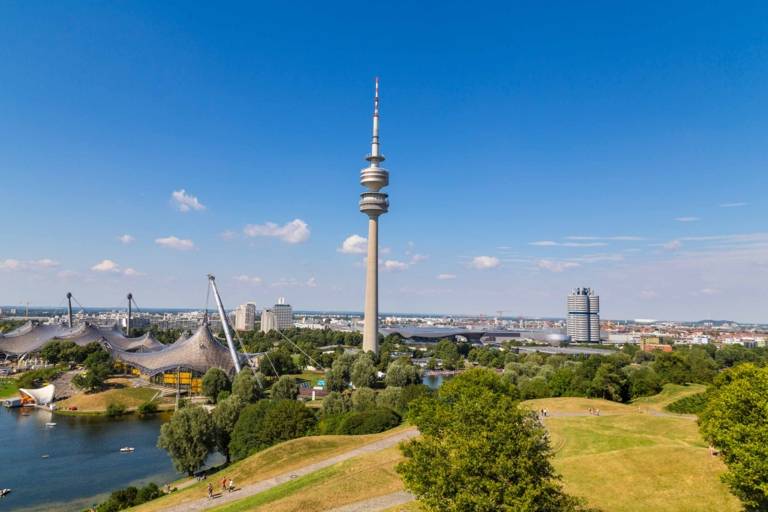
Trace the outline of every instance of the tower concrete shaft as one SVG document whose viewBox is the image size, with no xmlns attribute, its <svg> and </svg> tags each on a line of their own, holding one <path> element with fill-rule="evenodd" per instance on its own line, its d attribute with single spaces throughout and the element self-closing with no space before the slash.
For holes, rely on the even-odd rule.
<svg viewBox="0 0 768 512">
<path fill-rule="evenodd" d="M 366 158 L 370 165 L 361 171 L 361 185 L 368 189 L 361 194 L 360 205 L 360 211 L 369 217 L 368 242 L 366 273 L 366 285 L 364 314 L 363 347 L 364 351 L 378 352 L 378 217 L 387 212 L 389 207 L 388 194 L 380 191 L 389 184 L 389 171 L 379 166 L 385 159 L 380 150 L 379 133 L 379 82 L 377 77 L 375 84 L 375 88 L 371 152 Z"/>
</svg>

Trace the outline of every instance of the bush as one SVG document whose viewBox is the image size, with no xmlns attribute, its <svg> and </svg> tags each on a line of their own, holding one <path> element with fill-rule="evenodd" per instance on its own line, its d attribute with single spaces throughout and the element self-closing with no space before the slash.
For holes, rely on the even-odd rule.
<svg viewBox="0 0 768 512">
<path fill-rule="evenodd" d="M 674 413 L 683 414 L 698 414 L 703 411 L 707 403 L 707 393 L 701 392 L 681 398 L 666 406 L 666 410 Z"/>
<path fill-rule="evenodd" d="M 100 504 L 96 508 L 97 512 L 115 512 L 138 505 L 156 499 L 164 494 L 155 483 L 148 483 L 145 487 L 137 488 L 132 486 L 112 492 L 108 500 Z"/>
<path fill-rule="evenodd" d="M 400 424 L 401 418 L 398 414 L 390 409 L 384 408 L 375 408 L 364 412 L 354 412 L 346 414 L 339 424 L 336 430 L 336 434 L 347 435 L 359 435 L 379 433 L 394 427 Z"/>
<path fill-rule="evenodd" d="M 158 411 L 158 406 L 156 402 L 152 401 L 147 402 L 143 403 L 138 407 L 137 411 L 140 416 L 144 416 L 157 413 Z"/>
<path fill-rule="evenodd" d="M 231 457 L 235 460 L 241 459 L 256 451 L 261 450 L 280 442 L 304 436 L 314 427 L 316 420 L 315 416 L 303 403 L 293 400 L 280 400 L 274 401 L 262 400 L 256 403 L 246 406 L 241 412 L 232 432 L 229 450 Z"/>
<path fill-rule="evenodd" d="M 376 406 L 376 392 L 370 388 L 362 387 L 353 392 L 351 397 L 352 405 L 352 409 L 357 412 L 363 412 L 371 409 Z"/>
<path fill-rule="evenodd" d="M 107 417 L 117 417 L 125 414 L 126 408 L 123 404 L 116 402 L 111 402 L 107 405 L 106 412 Z"/>
</svg>

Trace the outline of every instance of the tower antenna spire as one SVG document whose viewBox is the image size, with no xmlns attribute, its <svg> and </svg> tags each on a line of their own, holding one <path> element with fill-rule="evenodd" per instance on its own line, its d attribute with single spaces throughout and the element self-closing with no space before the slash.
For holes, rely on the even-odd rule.
<svg viewBox="0 0 768 512">
<path fill-rule="evenodd" d="M 384 158 L 381 154 L 379 140 L 379 78 L 375 77 L 375 82 L 374 109 L 373 114 L 373 126 L 372 141 L 371 154 L 368 159 L 371 163 L 372 166 L 377 167 L 380 162 L 384 160 Z"/>
</svg>

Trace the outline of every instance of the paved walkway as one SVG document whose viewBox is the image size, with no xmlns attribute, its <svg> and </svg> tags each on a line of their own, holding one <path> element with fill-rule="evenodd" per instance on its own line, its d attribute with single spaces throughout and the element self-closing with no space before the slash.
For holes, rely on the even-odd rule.
<svg viewBox="0 0 768 512">
<path fill-rule="evenodd" d="M 347 505 L 329 510 L 328 512 L 379 512 L 400 505 L 410 502 L 416 499 L 414 495 L 405 491 L 400 491 L 394 493 L 362 501 L 357 502 Z"/>
<path fill-rule="evenodd" d="M 294 479 L 358 456 L 368 453 L 382 450 L 396 445 L 402 441 L 417 436 L 418 432 L 416 428 L 410 428 L 385 438 L 346 452 L 268 479 L 246 485 L 232 493 L 218 494 L 212 501 L 204 497 L 197 500 L 185 502 L 172 507 L 165 508 L 164 510 L 176 512 L 199 511 L 231 503 L 265 491 Z M 353 510 L 370 510 L 368 509 L 349 509 Z M 393 502 L 392 506 L 397 505 L 397 502 Z M 373 510 L 383 510 L 381 509 L 369 509 Z"/>
</svg>

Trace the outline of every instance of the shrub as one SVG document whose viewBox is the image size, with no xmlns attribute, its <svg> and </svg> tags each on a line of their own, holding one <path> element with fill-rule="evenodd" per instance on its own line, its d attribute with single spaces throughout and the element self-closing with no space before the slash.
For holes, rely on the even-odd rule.
<svg viewBox="0 0 768 512">
<path fill-rule="evenodd" d="M 399 425 L 401 420 L 400 416 L 395 412 L 390 409 L 384 408 L 375 408 L 367 411 L 347 413 L 341 421 L 336 430 L 336 434 L 349 435 L 358 435 L 379 433 Z"/>
<path fill-rule="evenodd" d="M 228 392 L 231 388 L 231 384 L 228 377 L 225 372 L 218 368 L 210 368 L 205 374 L 202 381 L 202 393 L 213 403 L 215 403 L 221 391 L 227 390 Z"/>
<path fill-rule="evenodd" d="M 138 407 L 137 411 L 140 416 L 144 416 L 157 413 L 158 411 L 158 406 L 156 402 L 152 401 L 147 402 L 143 403 Z"/>
<path fill-rule="evenodd" d="M 118 402 L 111 402 L 107 405 L 106 412 L 107 417 L 117 417 L 125 414 L 126 408 L 124 405 Z M 141 404 L 144 405 L 146 404 Z"/>
<path fill-rule="evenodd" d="M 229 450 L 231 457 L 236 460 L 241 459 L 256 451 L 261 450 L 280 442 L 304 436 L 314 427 L 316 420 L 315 416 L 303 403 L 293 400 L 280 400 L 274 401 L 262 400 L 256 403 L 246 406 L 241 412 L 232 432 Z"/>
<path fill-rule="evenodd" d="M 666 406 L 666 410 L 674 413 L 683 414 L 698 414 L 703 411 L 707 403 L 707 393 L 701 392 L 681 398 Z"/>
<path fill-rule="evenodd" d="M 148 483 L 145 487 L 137 488 L 132 486 L 112 492 L 108 500 L 100 504 L 96 508 L 97 512 L 115 512 L 138 505 L 156 499 L 164 494 L 155 483 Z"/>
<path fill-rule="evenodd" d="M 355 390 L 352 394 L 352 409 L 357 412 L 362 412 L 374 408 L 376 405 L 376 392 L 370 388 L 362 387 Z"/>
</svg>

